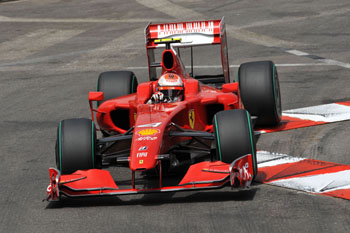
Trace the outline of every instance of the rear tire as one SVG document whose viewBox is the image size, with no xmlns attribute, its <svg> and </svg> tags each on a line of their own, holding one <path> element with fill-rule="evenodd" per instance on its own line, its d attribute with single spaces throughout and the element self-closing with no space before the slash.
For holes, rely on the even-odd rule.
<svg viewBox="0 0 350 233">
<path fill-rule="evenodd" d="M 275 65 L 272 61 L 260 61 L 256 62 L 252 62 L 241 64 L 238 74 L 240 94 L 243 104 L 252 116 L 258 116 L 256 123 L 259 126 L 275 126 L 281 121 L 282 111 L 280 91 L 277 69 Z"/>
<path fill-rule="evenodd" d="M 218 112 L 214 117 L 213 122 L 215 139 L 216 145 L 216 149 L 217 159 L 223 162 L 228 163 L 232 163 L 236 159 L 247 154 L 251 154 L 253 162 L 254 178 L 257 173 L 256 146 L 254 133 L 249 113 L 245 110 L 241 109 L 236 109 L 234 110 L 230 110 Z"/>
<path fill-rule="evenodd" d="M 130 94 L 136 92 L 138 84 L 137 78 L 136 77 L 134 73 L 130 71 L 107 71 L 109 72 L 104 72 L 99 75 L 97 85 L 97 91 L 105 92 L 104 93 L 104 100 L 102 101 L 98 101 L 97 106 L 98 106 L 105 101 L 111 99 Z"/>
<path fill-rule="evenodd" d="M 95 151 L 96 149 L 96 131 L 94 123 L 88 119 L 81 118 L 79 119 L 70 119 L 64 120 L 60 122 L 57 130 L 56 153 L 56 163 L 57 167 L 61 172 L 63 174 L 70 174 L 78 170 L 83 170 L 92 169 L 97 167 L 101 164 L 97 159 Z"/>
</svg>

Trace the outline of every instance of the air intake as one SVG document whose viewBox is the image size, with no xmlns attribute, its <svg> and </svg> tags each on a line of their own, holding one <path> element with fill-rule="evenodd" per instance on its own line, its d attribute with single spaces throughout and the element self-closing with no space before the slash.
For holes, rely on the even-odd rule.
<svg viewBox="0 0 350 233">
<path fill-rule="evenodd" d="M 162 55 L 162 67 L 166 70 L 168 71 L 174 69 L 175 63 L 175 56 L 171 50 L 165 50 Z"/>
</svg>

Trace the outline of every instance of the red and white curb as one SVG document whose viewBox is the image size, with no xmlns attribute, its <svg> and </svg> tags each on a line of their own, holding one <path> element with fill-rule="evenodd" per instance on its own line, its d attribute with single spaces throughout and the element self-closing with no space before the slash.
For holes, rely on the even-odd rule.
<svg viewBox="0 0 350 233">
<path fill-rule="evenodd" d="M 290 110 L 283 111 L 282 116 L 282 120 L 280 124 L 276 127 L 272 128 L 264 128 L 258 129 L 254 132 L 257 134 L 269 133 L 306 127 L 325 124 L 335 122 L 350 120 L 350 101 L 346 101 L 344 102 L 334 103 L 302 108 Z"/>
<path fill-rule="evenodd" d="M 335 197 L 350 200 L 350 165 L 346 165 L 310 159 L 293 157 L 285 154 L 279 154 L 263 151 L 258 151 L 257 155 L 258 165 L 258 174 L 255 181 L 263 183 L 298 190 L 310 193 Z"/>
</svg>

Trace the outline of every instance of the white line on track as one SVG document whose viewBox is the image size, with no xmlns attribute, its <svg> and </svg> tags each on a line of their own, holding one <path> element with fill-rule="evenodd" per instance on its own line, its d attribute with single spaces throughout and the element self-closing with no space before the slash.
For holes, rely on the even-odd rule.
<svg viewBox="0 0 350 233">
<path fill-rule="evenodd" d="M 24 23 L 140 23 L 138 22 L 147 23 L 153 21 L 163 21 L 163 19 L 149 18 L 144 18 L 122 19 L 104 19 L 82 18 L 63 19 L 45 18 L 29 18 L 11 17 L 1 16 L 0 14 L 0 22 Z"/>
<path fill-rule="evenodd" d="M 321 58 L 314 59 L 316 60 L 324 63 L 329 65 L 333 65 L 342 67 L 350 69 L 350 64 L 338 61 L 331 59 L 323 58 L 319 57 Z M 297 56 L 306 57 L 310 56 L 312 59 L 312 55 L 304 52 L 303 51 L 295 50 L 287 50 L 286 52 L 290 54 L 296 55 Z"/>
<path fill-rule="evenodd" d="M 350 69 L 350 64 L 348 63 L 346 63 L 330 59 L 321 59 L 319 60 L 329 65 L 341 66 L 342 67 Z"/>
<path fill-rule="evenodd" d="M 301 51 L 295 50 L 289 50 L 285 52 L 298 56 L 305 56 L 310 54 Z"/>
</svg>

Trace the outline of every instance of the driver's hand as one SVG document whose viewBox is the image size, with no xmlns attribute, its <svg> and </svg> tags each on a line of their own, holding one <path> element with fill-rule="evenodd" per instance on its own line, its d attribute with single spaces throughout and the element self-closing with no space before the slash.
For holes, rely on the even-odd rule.
<svg viewBox="0 0 350 233">
<path fill-rule="evenodd" d="M 154 103 L 158 103 L 163 102 L 164 98 L 164 94 L 162 92 L 158 91 L 154 93 L 151 98 L 148 102 L 148 103 L 150 102 L 154 104 Z"/>
</svg>

